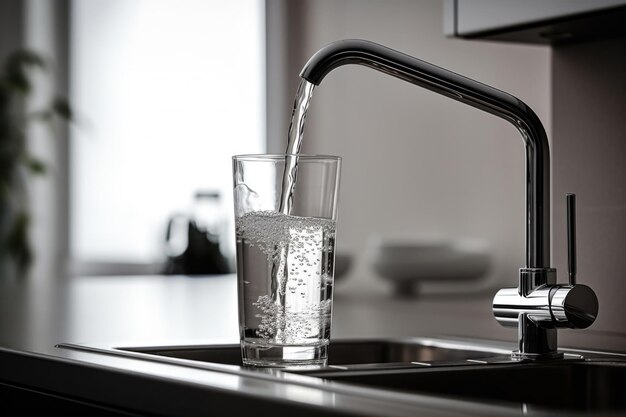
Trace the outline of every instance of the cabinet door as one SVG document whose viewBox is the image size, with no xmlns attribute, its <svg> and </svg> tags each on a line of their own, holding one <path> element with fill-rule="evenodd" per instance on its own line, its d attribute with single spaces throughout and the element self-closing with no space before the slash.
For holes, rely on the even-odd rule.
<svg viewBox="0 0 626 417">
<path fill-rule="evenodd" d="M 446 0 L 444 4 L 444 33 L 449 36 L 468 38 L 479 38 L 517 42 L 553 44 L 560 42 L 573 42 L 612 37 L 626 34 L 626 27 L 623 23 L 626 16 L 626 0 L 620 0 L 534 0 L 514 1 L 488 0 Z"/>
</svg>

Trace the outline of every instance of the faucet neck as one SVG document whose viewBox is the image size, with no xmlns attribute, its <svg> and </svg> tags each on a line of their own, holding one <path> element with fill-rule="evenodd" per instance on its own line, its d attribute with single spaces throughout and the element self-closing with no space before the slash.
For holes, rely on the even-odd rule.
<svg viewBox="0 0 626 417">
<path fill-rule="evenodd" d="M 516 97 L 489 86 L 378 44 L 363 40 L 354 39 L 334 42 L 318 51 L 307 63 L 299 75 L 317 86 L 329 72 L 342 65 L 355 64 L 366 66 L 448 97 L 497 116 L 510 122 L 519 130 L 525 143 L 526 157 L 526 268 L 546 268 L 550 266 L 550 160 L 547 136 L 540 120 L 530 107 Z"/>
</svg>

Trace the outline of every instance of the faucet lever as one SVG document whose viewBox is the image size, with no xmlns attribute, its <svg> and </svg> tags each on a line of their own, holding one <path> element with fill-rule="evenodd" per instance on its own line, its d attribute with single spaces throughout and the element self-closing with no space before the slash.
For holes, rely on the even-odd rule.
<svg viewBox="0 0 626 417">
<path fill-rule="evenodd" d="M 566 193 L 567 217 L 567 224 L 568 246 L 568 264 L 569 284 L 572 286 L 576 285 L 577 262 L 576 253 L 576 196 L 572 193 Z"/>
<path fill-rule="evenodd" d="M 598 313 L 598 303 L 597 296 L 591 288 L 585 285 L 577 284 L 576 280 L 577 266 L 576 241 L 576 201 L 575 194 L 571 193 L 566 193 L 567 219 L 568 249 L 568 263 L 569 285 L 559 285 L 552 287 L 549 297 L 549 304 L 552 317 L 552 324 L 557 327 L 580 328 L 588 328 L 595 320 Z"/>
</svg>

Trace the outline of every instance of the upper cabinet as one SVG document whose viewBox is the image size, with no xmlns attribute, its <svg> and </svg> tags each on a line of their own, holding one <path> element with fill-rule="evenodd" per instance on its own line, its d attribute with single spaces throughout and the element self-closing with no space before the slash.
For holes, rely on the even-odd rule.
<svg viewBox="0 0 626 417">
<path fill-rule="evenodd" d="M 444 0 L 444 31 L 447 36 L 471 39 L 479 39 L 526 43 L 549 44 L 574 43 L 626 35 L 626 0 L 535 0 L 513 1 L 491 0 Z"/>
</svg>

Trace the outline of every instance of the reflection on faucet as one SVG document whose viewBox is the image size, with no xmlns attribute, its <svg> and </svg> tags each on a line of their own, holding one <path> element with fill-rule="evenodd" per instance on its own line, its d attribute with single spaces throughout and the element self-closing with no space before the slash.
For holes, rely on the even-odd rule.
<svg viewBox="0 0 626 417">
<path fill-rule="evenodd" d="M 331 44 L 318 51 L 306 64 L 300 74 L 302 78 L 317 86 L 329 72 L 338 67 L 347 64 L 363 65 L 393 76 L 495 115 L 513 124 L 521 133 L 526 152 L 526 266 L 520 270 L 519 286 L 516 290 L 517 299 L 513 300 L 497 297 L 494 301 L 494 311 L 500 323 L 514 323 L 519 326 L 519 350 L 514 356 L 522 358 L 549 358 L 558 356 L 557 350 L 556 317 L 550 303 L 565 290 L 556 285 L 556 271 L 550 267 L 550 174 L 548 141 L 543 125 L 531 108 L 514 96 L 434 65 L 383 46 L 365 40 L 342 40 Z M 532 314 L 518 308 L 518 304 L 534 304 L 536 296 L 540 296 L 541 301 L 538 309 L 552 318 L 547 322 L 536 319 L 535 308 Z M 498 316 L 498 312 L 509 308 L 517 313 L 516 319 L 502 321 Z M 589 291 L 578 289 L 576 298 L 572 295 L 563 299 L 564 304 L 572 303 L 574 298 L 587 300 Z M 505 302 L 496 312 L 496 300 Z"/>
</svg>

